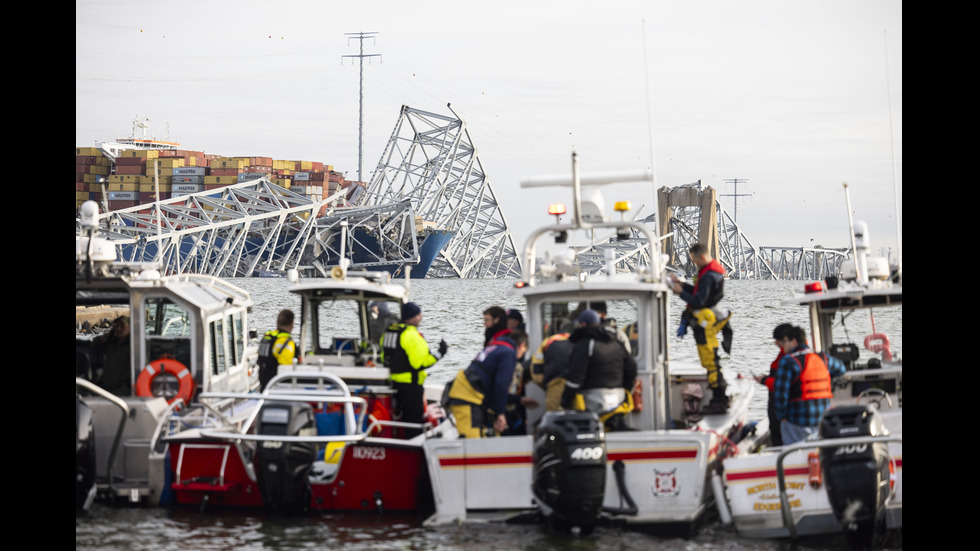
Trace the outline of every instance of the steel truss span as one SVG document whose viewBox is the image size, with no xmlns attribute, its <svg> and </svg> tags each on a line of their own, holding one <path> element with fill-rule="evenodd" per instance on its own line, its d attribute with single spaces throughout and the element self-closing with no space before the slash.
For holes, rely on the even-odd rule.
<svg viewBox="0 0 980 551">
<path fill-rule="evenodd" d="M 779 280 L 819 280 L 829 275 L 840 275 L 843 262 L 847 257 L 847 249 L 828 249 L 822 248 L 755 246 L 719 202 L 709 195 L 708 200 L 714 203 L 714 217 L 704 216 L 699 195 L 711 189 L 701 190 L 701 181 L 661 191 L 660 197 L 666 200 L 660 210 L 666 213 L 666 225 L 658 226 L 662 235 L 666 236 L 664 252 L 668 258 L 668 265 L 687 274 L 694 274 L 696 270 L 688 255 L 689 249 L 694 243 L 717 240 L 717 257 L 732 279 Z M 611 260 L 617 271 L 636 271 L 639 267 L 649 265 L 649 257 L 634 233 L 629 239 L 621 240 L 614 236 L 592 246 L 576 251 L 577 260 L 583 272 L 595 273 L 605 269 Z M 671 203 L 668 195 L 679 190 L 692 193 L 697 199 Z M 649 226 L 656 225 L 656 215 L 650 215 L 642 221 Z"/>
<path fill-rule="evenodd" d="M 261 271 L 281 272 L 291 268 L 300 268 L 299 261 L 311 240 L 316 226 L 316 215 L 324 205 L 336 200 L 337 195 L 318 202 L 271 183 L 267 176 L 258 179 L 225 187 L 212 191 L 200 192 L 107 213 L 103 216 L 105 236 L 115 242 L 119 259 L 132 262 L 156 262 L 165 273 L 198 273 L 222 277 L 249 277 Z"/>
<path fill-rule="evenodd" d="M 453 237 L 432 262 L 427 278 L 519 278 L 521 274 L 520 257 L 516 252 L 511 233 L 463 120 L 456 116 L 445 116 L 403 106 L 390 139 L 368 186 L 361 204 L 377 206 L 409 200 L 422 226 L 452 232 Z"/>
</svg>

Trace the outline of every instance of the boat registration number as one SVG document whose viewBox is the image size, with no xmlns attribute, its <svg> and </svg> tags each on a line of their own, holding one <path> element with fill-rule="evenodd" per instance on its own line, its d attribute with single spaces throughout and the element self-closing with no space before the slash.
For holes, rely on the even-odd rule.
<svg viewBox="0 0 980 551">
<path fill-rule="evenodd" d="M 378 460 L 385 460 L 385 448 L 381 447 L 356 446 L 352 448 L 353 457 L 357 459 Z"/>
</svg>

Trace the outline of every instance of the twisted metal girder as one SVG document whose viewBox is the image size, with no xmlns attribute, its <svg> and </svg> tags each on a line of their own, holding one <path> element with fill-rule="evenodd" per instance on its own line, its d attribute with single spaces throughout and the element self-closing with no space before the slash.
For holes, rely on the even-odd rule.
<svg viewBox="0 0 980 551">
<path fill-rule="evenodd" d="M 363 205 L 379 205 L 407 200 L 411 202 L 416 215 L 421 218 L 421 226 L 453 232 L 454 236 L 436 258 L 428 272 L 428 277 L 491 278 L 520 277 L 521 266 L 508 225 L 496 199 L 464 122 L 457 116 L 449 117 L 402 106 L 399 118 L 362 201 Z"/>
<path fill-rule="evenodd" d="M 109 212 L 103 218 L 106 223 L 104 235 L 115 242 L 118 258 L 132 262 L 158 262 L 166 273 L 198 273 L 224 277 L 249 277 L 258 269 L 281 271 L 298 266 L 298 261 L 314 227 L 315 215 L 327 201 L 315 201 L 272 183 L 267 176 L 243 183 Z"/>
</svg>

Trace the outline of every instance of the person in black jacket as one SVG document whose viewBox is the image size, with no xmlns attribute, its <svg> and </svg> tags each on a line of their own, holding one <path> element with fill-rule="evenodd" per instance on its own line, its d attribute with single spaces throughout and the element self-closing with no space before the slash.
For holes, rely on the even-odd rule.
<svg viewBox="0 0 980 551">
<path fill-rule="evenodd" d="M 562 408 L 575 409 L 595 412 L 606 425 L 608 431 L 624 428 L 624 414 L 632 410 L 631 391 L 636 381 L 637 367 L 634 359 L 612 333 L 603 328 L 598 313 L 588 308 L 576 318 L 577 327 L 567 339 L 574 344 L 568 370 L 565 389 L 562 395 Z"/>
</svg>

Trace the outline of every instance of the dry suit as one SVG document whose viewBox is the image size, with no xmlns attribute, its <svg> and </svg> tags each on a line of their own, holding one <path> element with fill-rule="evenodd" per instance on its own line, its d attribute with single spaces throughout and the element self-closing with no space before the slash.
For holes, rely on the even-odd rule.
<svg viewBox="0 0 980 551">
<path fill-rule="evenodd" d="M 495 417 L 500 413 L 505 413 L 508 397 L 508 391 L 513 381 L 517 360 L 515 343 L 505 335 L 493 340 L 480 352 L 467 368 L 459 372 L 453 382 L 448 394 L 448 408 L 454 419 L 460 436 L 466 438 L 477 438 L 493 434 L 491 429 Z"/>
<path fill-rule="evenodd" d="M 718 353 L 719 343 L 718 336 L 727 326 L 731 317 L 731 312 L 714 310 L 724 295 L 724 269 L 716 259 L 712 259 L 707 265 L 700 269 L 693 286 L 684 282 L 680 296 L 688 305 L 683 314 L 682 324 L 686 323 L 693 331 L 700 363 L 707 371 L 708 385 L 712 390 L 712 398 L 707 412 L 721 412 L 727 409 L 729 401 L 726 394 L 727 384 L 722 373 Z"/>
</svg>

